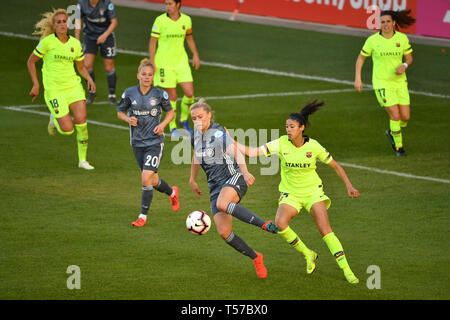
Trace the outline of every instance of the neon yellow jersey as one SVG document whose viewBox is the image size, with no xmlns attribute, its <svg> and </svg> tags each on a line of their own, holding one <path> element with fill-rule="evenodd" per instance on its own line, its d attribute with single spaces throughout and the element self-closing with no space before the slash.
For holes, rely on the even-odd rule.
<svg viewBox="0 0 450 320">
<path fill-rule="evenodd" d="M 84 54 L 80 42 L 75 38 L 69 35 L 69 40 L 65 43 L 61 42 L 56 35 L 55 33 L 42 38 L 33 53 L 40 58 L 43 58 L 43 65 L 42 69 L 43 79 L 43 85 L 46 90 L 54 90 L 71 88 L 79 84 L 81 80 L 77 74 L 74 67 L 74 61 L 82 61 L 84 58 Z"/>
<path fill-rule="evenodd" d="M 188 57 L 184 45 L 184 41 L 187 35 L 192 34 L 192 22 L 190 17 L 182 13 L 177 21 L 172 20 L 166 12 L 157 17 L 154 22 L 151 33 L 151 37 L 154 37 L 158 39 L 158 46 L 155 55 L 155 63 L 158 68 L 164 68 L 177 69 L 182 66 L 185 66 L 188 62 Z"/>
<path fill-rule="evenodd" d="M 316 163 L 317 159 L 327 164 L 331 162 L 333 158 L 326 149 L 319 144 L 316 140 L 306 137 L 303 145 L 298 148 L 289 140 L 287 134 L 260 147 L 265 156 L 278 155 L 280 159 L 281 169 L 281 181 L 279 185 L 279 192 L 292 193 L 302 197 L 311 194 L 311 192 L 317 190 L 318 185 L 322 185 L 322 181 L 316 172 Z"/>
<path fill-rule="evenodd" d="M 406 35 L 398 31 L 394 31 L 394 34 L 389 40 L 382 36 L 381 31 L 368 37 L 360 53 L 364 56 L 368 57 L 371 56 L 373 61 L 373 65 L 372 84 L 374 89 L 389 88 L 395 88 L 403 86 L 407 84 L 406 72 L 399 76 L 395 72 L 396 68 L 402 65 L 403 61 L 403 56 L 412 53 L 412 48 Z"/>
</svg>

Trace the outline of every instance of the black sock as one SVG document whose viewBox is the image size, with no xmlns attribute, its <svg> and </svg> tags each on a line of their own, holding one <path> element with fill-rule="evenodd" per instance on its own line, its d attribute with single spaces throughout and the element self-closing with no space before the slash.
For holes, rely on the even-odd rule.
<svg viewBox="0 0 450 320">
<path fill-rule="evenodd" d="M 230 202 L 227 207 L 226 213 L 227 213 L 233 216 L 246 223 L 248 223 L 256 226 L 261 227 L 265 224 L 265 221 L 264 221 L 249 210 L 237 204 Z"/>
<path fill-rule="evenodd" d="M 116 88 L 116 72 L 114 68 L 111 72 L 107 72 L 107 80 L 109 92 L 109 94 L 115 94 Z"/>
<path fill-rule="evenodd" d="M 148 213 L 153 196 L 153 186 L 143 186 L 142 189 L 141 211 L 140 213 L 146 215 Z"/>
<path fill-rule="evenodd" d="M 168 183 L 164 180 L 160 178 L 159 181 L 158 185 L 154 188 L 159 192 L 167 194 L 169 196 L 171 196 L 173 192 L 173 190 Z"/>
<path fill-rule="evenodd" d="M 242 254 L 247 256 L 252 259 L 255 259 L 257 256 L 256 252 L 241 238 L 232 232 L 228 238 L 224 239 L 226 243 Z"/>
</svg>

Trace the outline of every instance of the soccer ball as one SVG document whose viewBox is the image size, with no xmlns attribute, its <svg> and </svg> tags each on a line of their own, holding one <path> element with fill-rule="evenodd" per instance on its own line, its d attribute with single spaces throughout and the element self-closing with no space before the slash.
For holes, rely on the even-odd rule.
<svg viewBox="0 0 450 320">
<path fill-rule="evenodd" d="M 188 230 L 189 231 L 195 234 L 202 235 L 206 233 L 210 228 L 211 224 L 211 220 L 209 216 L 206 212 L 198 210 L 189 214 L 186 220 L 186 226 Z"/>
</svg>

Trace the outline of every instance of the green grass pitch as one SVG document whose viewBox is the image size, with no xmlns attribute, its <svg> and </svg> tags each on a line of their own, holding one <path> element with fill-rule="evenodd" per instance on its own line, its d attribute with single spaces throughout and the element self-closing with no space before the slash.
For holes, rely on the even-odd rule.
<svg viewBox="0 0 450 320">
<path fill-rule="evenodd" d="M 326 100 L 326 106 L 311 118 L 312 126 L 306 132 L 327 148 L 338 162 L 410 175 L 402 176 L 346 166 L 346 172 L 361 195 L 358 200 L 347 198 L 345 186 L 330 167 L 320 165 L 318 172 L 324 182 L 326 194 L 332 199 L 329 215 L 332 227 L 344 246 L 349 263 L 361 282 L 355 286 L 347 284 L 309 215 L 303 210 L 290 224 L 307 245 L 320 254 L 314 275 L 306 276 L 304 259 L 278 236 L 269 234 L 236 220 L 233 230 L 264 255 L 269 275 L 263 282 L 257 278 L 251 261 L 233 250 L 218 236 L 214 225 L 206 235 L 199 237 L 185 231 L 185 219 L 189 212 L 199 209 L 210 212 L 205 175 L 201 172 L 197 180 L 204 194 L 198 201 L 189 188 L 190 165 L 171 162 L 171 152 L 176 143 L 168 140 L 159 175 L 180 189 L 181 210 L 173 214 L 168 197 L 155 192 L 146 228 L 133 229 L 130 224 L 138 215 L 140 204 L 140 174 L 131 149 L 127 130 L 90 124 L 88 158 L 96 168 L 92 173 L 78 170 L 75 137 L 48 136 L 46 129 L 48 118 L 39 114 L 9 110 L 3 107 L 29 105 L 31 84 L 25 62 L 38 41 L 0 35 L 3 50 L 0 56 L 0 189 L 0 299 L 54 299 L 249 300 L 361 299 L 365 300 L 450 299 L 449 210 L 450 148 L 448 143 L 450 95 L 449 56 L 438 47 L 413 44 L 415 63 L 408 71 L 410 89 L 448 96 L 440 97 L 412 94 L 412 118 L 403 134 L 408 158 L 400 159 L 395 157 L 384 135 L 388 122 L 387 114 L 378 107 L 373 92 L 348 91 L 350 85 L 282 76 L 204 65 L 194 73 L 196 97 L 223 97 L 209 100 L 217 121 L 228 128 L 279 129 L 283 135 L 286 116 L 314 98 Z M 333 78 L 352 81 L 355 60 L 364 38 L 313 32 L 197 17 L 193 17 L 195 37 L 202 61 Z M 158 12 L 117 7 L 119 26 L 116 33 L 119 48 L 146 52 L 150 27 Z M 7 14 L 0 19 L 0 31 L 30 35 L 40 13 L 55 7 L 67 7 L 71 1 L 26 1 L 9 1 L 2 6 Z M 260 175 L 261 164 L 248 166 L 257 179 L 241 203 L 265 219 L 274 219 L 277 206 L 279 175 Z M 119 95 L 126 88 L 137 83 L 135 75 L 141 56 L 119 53 L 116 62 Z M 126 127 L 116 117 L 116 109 L 106 103 L 88 106 L 88 120 Z M 99 56 L 95 68 L 99 95 L 96 101 L 107 101 L 106 77 Z M 81 289 L 69 290 L 66 285 L 69 265 L 78 265 L 81 271 Z M 380 267 L 381 289 L 369 289 L 365 283 L 371 275 L 366 271 L 373 265 Z M 341 90 L 331 93 L 275 96 L 271 93 Z M 363 81 L 370 83 L 371 61 L 366 62 Z M 234 95 L 269 94 L 263 97 L 226 98 Z M 47 113 L 46 106 L 26 109 Z M 42 88 L 36 104 L 44 104 Z M 417 179 L 418 176 L 442 179 L 437 181 Z"/>
</svg>

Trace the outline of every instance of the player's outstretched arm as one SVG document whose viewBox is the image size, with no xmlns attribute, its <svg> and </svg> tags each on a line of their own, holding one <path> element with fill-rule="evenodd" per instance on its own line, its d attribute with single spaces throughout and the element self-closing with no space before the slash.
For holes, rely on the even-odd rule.
<svg viewBox="0 0 450 320">
<path fill-rule="evenodd" d="M 239 149 L 234 144 L 230 144 L 225 151 L 229 154 L 234 158 L 239 167 L 248 186 L 250 186 L 254 183 L 255 179 L 253 175 L 248 171 L 244 156 L 243 155 Z"/>
<path fill-rule="evenodd" d="M 243 154 L 248 157 L 255 157 L 259 156 L 263 154 L 260 148 L 261 147 L 255 147 L 257 148 L 251 147 L 246 146 L 242 144 L 241 144 L 232 138 L 227 128 L 224 128 L 228 136 L 233 142 L 236 148 Z"/>
<path fill-rule="evenodd" d="M 335 171 L 341 179 L 345 183 L 349 197 L 354 198 L 358 198 L 360 194 L 358 190 L 353 187 L 345 171 L 338 162 L 337 162 L 333 159 L 329 164 Z"/>
</svg>

